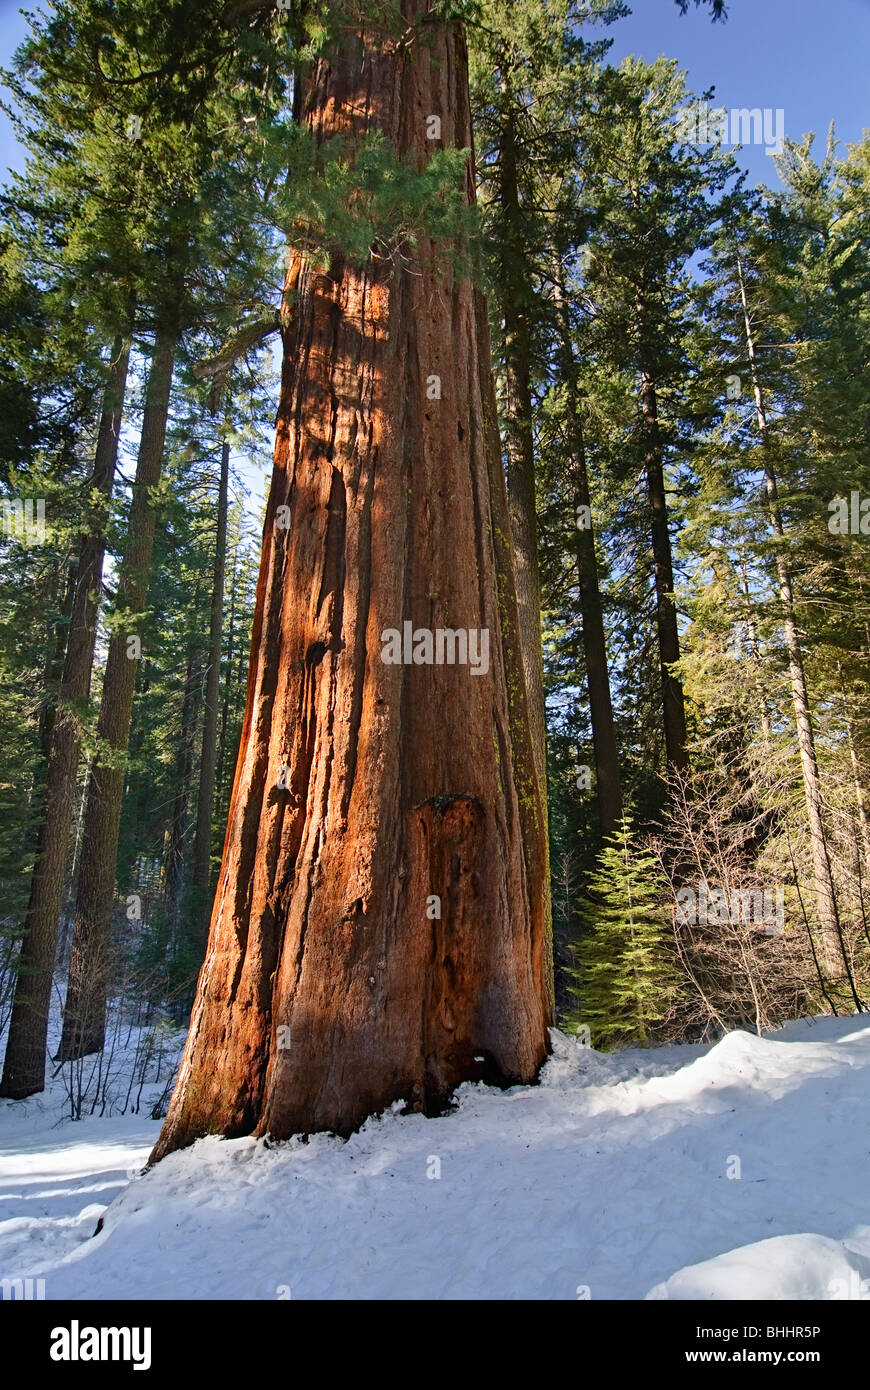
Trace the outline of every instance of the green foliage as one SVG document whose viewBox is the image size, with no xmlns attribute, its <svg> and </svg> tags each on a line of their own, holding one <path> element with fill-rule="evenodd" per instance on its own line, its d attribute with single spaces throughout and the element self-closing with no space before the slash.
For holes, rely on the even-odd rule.
<svg viewBox="0 0 870 1390">
<path fill-rule="evenodd" d="M 570 1024 L 588 1024 L 600 1046 L 682 1035 L 692 983 L 675 976 L 658 862 L 643 844 L 670 801 L 662 858 L 676 886 L 690 856 L 674 827 L 665 763 L 639 379 L 641 367 L 655 377 L 693 758 L 692 804 L 713 797 L 710 836 L 736 845 L 746 883 L 792 882 L 790 930 L 814 930 L 807 831 L 777 559 L 787 553 L 823 788 L 823 811 L 840 912 L 856 971 L 867 977 L 870 578 L 866 532 L 829 528 L 832 499 L 870 496 L 870 147 L 787 141 L 777 163 L 785 189 L 745 194 L 729 155 L 680 143 L 675 116 L 693 97 L 674 61 L 607 63 L 608 30 L 627 10 L 618 0 L 441 0 L 409 25 L 396 1 L 214 6 L 199 0 L 61 0 L 34 24 L 6 79 L 29 167 L 0 194 L 0 309 L 5 325 L 0 380 L 0 498 L 45 498 L 48 534 L 38 547 L 0 536 L 0 703 L 6 750 L 0 785 L 1 975 L 25 908 L 68 622 L 71 574 L 82 534 L 104 531 L 108 550 L 91 696 L 77 705 L 84 757 L 124 768 L 125 794 L 117 868 L 117 896 L 141 895 L 145 909 L 138 926 L 115 911 L 122 947 L 163 997 L 184 997 L 198 961 L 191 935 L 190 870 L 214 553 L 216 472 L 222 439 L 231 437 L 233 468 L 268 455 L 274 431 L 277 359 L 257 328 L 281 325 L 285 243 L 323 269 L 346 262 L 396 276 L 423 257 L 483 276 L 489 292 L 494 367 L 500 381 L 522 335 L 532 399 L 527 420 L 500 391 L 502 429 L 528 429 L 535 458 L 549 737 L 549 819 L 560 1004 L 573 984 Z M 335 59 L 362 42 L 399 52 L 427 43 L 441 21 L 467 27 L 479 205 L 468 206 L 469 150 L 398 150 L 385 136 L 318 138 L 293 104 L 301 64 Z M 153 495 L 158 530 L 146 610 L 135 623 L 143 644 L 130 748 L 113 752 L 95 736 L 107 638 L 130 624 L 115 590 L 129 525 L 132 471 L 156 323 L 172 307 L 180 326 L 163 480 Z M 602 849 L 594 786 L 581 775 L 594 765 L 571 462 L 578 424 L 584 448 L 621 779 L 633 816 Z M 220 857 L 242 724 L 260 538 L 238 477 L 231 489 L 211 868 Z M 788 933 L 781 952 L 762 950 L 744 980 L 717 938 L 702 943 L 715 986 L 717 1026 L 752 1017 L 747 997 L 766 968 L 777 971 L 776 1008 L 827 1002 Z M 92 485 L 95 431 L 115 342 L 133 344 L 117 487 L 108 502 Z M 759 382 L 770 420 L 763 445 L 743 329 L 738 263 L 759 345 Z M 772 537 L 763 485 L 764 448 L 775 461 L 785 535 Z M 726 17 L 721 0 L 695 0 L 714 20 Z"/>
<path fill-rule="evenodd" d="M 340 136 L 321 142 L 307 128 L 285 124 L 269 133 L 271 146 L 279 145 L 292 170 L 273 204 L 273 217 L 292 246 L 305 251 L 325 268 L 336 251 L 349 261 L 363 266 L 372 258 L 402 263 L 428 239 L 441 251 L 453 251 L 457 265 L 467 271 L 469 251 L 477 229 L 475 210 L 466 203 L 465 184 L 468 150 L 436 149 L 424 163 L 417 155 L 400 156 L 391 140 L 376 130 L 352 144 Z"/>
<path fill-rule="evenodd" d="M 674 984 L 667 944 L 670 929 L 666 912 L 661 905 L 668 884 L 662 879 L 656 858 L 634 841 L 631 819 L 625 816 L 616 833 L 605 843 L 588 883 L 590 898 L 584 909 L 585 929 L 574 946 L 573 991 L 578 1004 L 566 1022 L 571 1032 L 585 1024 L 591 1031 L 593 1046 L 602 1047 L 633 1043 L 647 1044 L 667 1015 Z"/>
<path fill-rule="evenodd" d="M 694 0 L 695 6 L 698 7 L 709 6 L 713 20 L 724 20 L 727 16 L 727 11 L 725 0 Z M 681 13 L 685 14 L 690 10 L 691 0 L 675 0 L 675 3 L 680 7 Z"/>
</svg>

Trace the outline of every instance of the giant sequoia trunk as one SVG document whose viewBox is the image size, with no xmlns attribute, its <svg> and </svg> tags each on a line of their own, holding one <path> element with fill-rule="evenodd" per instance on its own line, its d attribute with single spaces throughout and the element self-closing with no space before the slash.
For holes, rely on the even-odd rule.
<svg viewBox="0 0 870 1390">
<path fill-rule="evenodd" d="M 81 538 L 63 670 L 51 740 L 45 800 L 23 938 L 0 1095 L 17 1099 L 44 1090 L 46 1047 L 51 986 L 63 899 L 71 820 L 80 752 L 80 703 L 89 694 L 95 644 L 97 610 L 102 579 L 105 517 L 101 515 Z M 90 490 L 107 502 L 112 492 L 130 348 L 120 336 L 113 346 L 101 412 Z"/>
<path fill-rule="evenodd" d="M 112 910 L 124 782 L 123 760 L 129 741 L 138 660 L 128 638 L 138 635 L 138 621 L 147 601 L 156 522 L 154 490 L 160 482 L 177 332 L 178 303 L 168 308 L 157 331 L 145 395 L 141 435 L 125 550 L 121 567 L 116 607 L 120 621 L 110 641 L 97 730 L 101 745 L 93 762 L 88 786 L 64 1022 L 58 1059 L 63 1061 L 102 1049 L 104 1041 Z"/>
<path fill-rule="evenodd" d="M 549 998 L 540 833 L 511 566 L 507 512 L 489 367 L 485 307 L 468 283 L 437 267 L 425 242 L 401 264 L 351 268 L 336 255 L 327 274 L 294 255 L 289 272 L 293 320 L 284 333 L 285 364 L 254 626 L 246 714 L 206 960 L 198 983 L 185 1055 L 155 1159 L 207 1133 L 288 1135 L 325 1129 L 345 1134 L 395 1100 L 432 1113 L 465 1078 L 507 1083 L 531 1080 L 546 1053 Z M 424 162 L 427 115 L 439 114 L 446 144 L 471 145 L 465 50 L 459 29 L 431 18 L 409 41 L 378 50 L 366 34 L 349 40 L 334 65 L 319 60 L 304 81 L 304 113 L 319 139 L 377 129 Z M 489 665 L 385 663 L 385 632 L 407 622 L 420 629 L 489 630 Z M 398 10 L 410 26 L 419 12 L 419 0 L 402 0 Z M 440 400 L 426 386 L 440 377 Z"/>
</svg>

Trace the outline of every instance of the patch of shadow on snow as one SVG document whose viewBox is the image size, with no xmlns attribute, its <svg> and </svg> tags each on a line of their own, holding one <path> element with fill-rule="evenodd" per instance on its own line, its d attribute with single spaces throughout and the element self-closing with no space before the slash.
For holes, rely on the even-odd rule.
<svg viewBox="0 0 870 1390">
<path fill-rule="evenodd" d="M 644 1079 L 673 1074 L 709 1052 L 714 1044 L 684 1045 L 666 1045 L 650 1048 L 626 1048 L 604 1053 L 585 1045 L 576 1037 L 551 1028 L 550 1033 L 552 1053 L 541 1070 L 539 1081 L 540 1086 L 561 1089 L 575 1089 L 583 1087 L 606 1086 L 638 1078 Z"/>
</svg>

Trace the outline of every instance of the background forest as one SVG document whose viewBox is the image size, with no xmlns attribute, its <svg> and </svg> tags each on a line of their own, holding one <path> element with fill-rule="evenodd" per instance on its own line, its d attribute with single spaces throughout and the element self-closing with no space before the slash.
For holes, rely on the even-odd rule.
<svg viewBox="0 0 870 1390">
<path fill-rule="evenodd" d="M 42 1090 L 48 1063 L 66 1064 L 73 1114 L 107 1101 L 112 1049 L 127 1029 L 142 1028 L 141 1071 L 187 1017 L 206 945 L 241 736 L 263 520 L 246 495 L 252 467 L 271 453 L 286 314 L 288 249 L 397 258 L 425 235 L 470 269 L 487 296 L 535 762 L 546 774 L 557 1019 L 598 1046 L 708 1039 L 736 1026 L 761 1031 L 797 1016 L 862 1010 L 870 998 L 870 681 L 870 137 L 844 149 L 833 138 L 782 138 L 773 159 L 782 187 L 751 186 L 718 128 L 716 93 L 690 91 L 675 60 L 608 62 L 608 46 L 628 8 L 614 0 L 486 0 L 435 7 L 464 19 L 470 54 L 478 207 L 463 206 L 466 153 L 437 146 L 424 169 L 404 165 L 384 140 L 313 142 L 294 101 L 297 67 L 339 41 L 354 5 L 61 0 L 36 17 L 5 81 L 28 168 L 0 193 L 0 502 L 0 717 L 0 1029 L 8 1047 L 1 1094 L 14 1098 Z M 768 112 L 739 112 L 739 139 L 762 141 Z"/>
</svg>

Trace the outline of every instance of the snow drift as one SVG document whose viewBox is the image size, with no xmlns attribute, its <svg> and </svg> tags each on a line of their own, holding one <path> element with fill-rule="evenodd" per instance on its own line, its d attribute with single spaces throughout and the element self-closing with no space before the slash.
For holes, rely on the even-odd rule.
<svg viewBox="0 0 870 1390">
<path fill-rule="evenodd" d="M 346 1143 L 325 1134 L 272 1146 L 266 1141 L 205 1139 L 129 1181 L 144 1161 L 160 1126 L 140 1115 L 57 1123 L 60 1095 L 0 1105 L 0 1277 L 44 1277 L 46 1299 L 578 1299 L 870 1298 L 870 1022 L 852 1018 L 805 1020 L 764 1039 L 736 1031 L 711 1047 L 671 1047 L 601 1055 L 558 1033 L 540 1085 L 501 1092 L 476 1084 L 459 1088 L 454 1112 L 434 1120 L 392 1112 L 371 1119 Z"/>
</svg>

